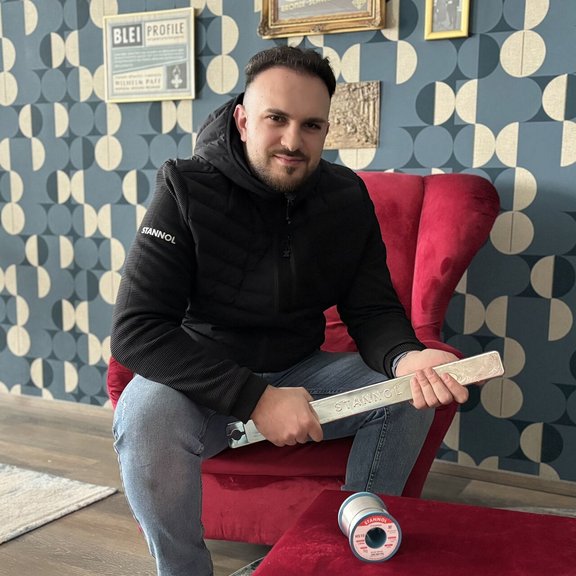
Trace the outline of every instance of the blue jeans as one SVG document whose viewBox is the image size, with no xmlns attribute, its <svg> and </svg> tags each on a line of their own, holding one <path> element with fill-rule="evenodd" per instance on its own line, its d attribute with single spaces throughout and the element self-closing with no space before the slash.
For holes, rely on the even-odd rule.
<svg viewBox="0 0 576 576">
<path fill-rule="evenodd" d="M 215 455 L 227 447 L 225 431 L 227 423 L 236 420 L 195 404 L 180 392 L 136 375 L 121 395 L 115 413 L 113 431 L 125 493 L 134 515 L 141 527 L 157 565 L 158 576 L 211 576 L 213 572 L 210 554 L 204 543 L 201 519 L 201 461 Z M 355 436 L 347 467 L 345 489 L 397 495 L 401 493 L 427 434 L 434 415 L 434 410 L 417 410 L 405 402 L 341 420 L 323 426 L 325 439 Z M 316 398 L 339 393 L 382 381 L 383 375 L 368 368 L 358 354 L 318 352 L 286 371 L 260 374 L 269 384 L 281 387 L 303 386 Z"/>
</svg>

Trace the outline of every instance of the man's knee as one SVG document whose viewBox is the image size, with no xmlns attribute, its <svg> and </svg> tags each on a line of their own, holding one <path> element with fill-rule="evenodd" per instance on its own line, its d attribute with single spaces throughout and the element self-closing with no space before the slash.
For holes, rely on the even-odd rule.
<svg viewBox="0 0 576 576">
<path fill-rule="evenodd" d="M 116 410 L 114 426 L 114 432 L 117 442 L 121 436 L 125 436 L 142 450 L 175 450 L 183 446 L 190 452 L 200 454 L 203 450 L 199 439 L 207 414 L 193 403 L 183 394 L 165 385 L 145 379 L 136 375 L 121 395 Z"/>
</svg>

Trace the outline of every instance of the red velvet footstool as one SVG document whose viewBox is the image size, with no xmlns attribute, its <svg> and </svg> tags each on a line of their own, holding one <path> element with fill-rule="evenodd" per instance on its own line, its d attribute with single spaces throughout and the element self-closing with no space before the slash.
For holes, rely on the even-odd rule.
<svg viewBox="0 0 576 576">
<path fill-rule="evenodd" d="M 367 563 L 356 558 L 338 524 L 338 514 L 341 504 L 352 493 L 330 490 L 321 493 L 308 509 L 280 539 L 257 568 L 253 576 L 470 576 L 576 576 L 576 518 L 517 512 L 400 497 L 382 496 L 388 512 L 398 523 L 402 532 L 402 542 L 396 554 L 387 561 Z"/>
</svg>

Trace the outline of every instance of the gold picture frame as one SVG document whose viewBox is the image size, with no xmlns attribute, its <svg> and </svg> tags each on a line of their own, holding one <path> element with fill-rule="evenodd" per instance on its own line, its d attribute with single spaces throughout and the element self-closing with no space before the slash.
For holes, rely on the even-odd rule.
<svg viewBox="0 0 576 576">
<path fill-rule="evenodd" d="M 425 31 L 425 39 L 429 40 L 467 37 L 469 33 L 469 24 L 470 0 L 426 0 Z"/>
<path fill-rule="evenodd" d="M 266 39 L 282 37 L 381 29 L 385 27 L 385 0 L 262 0 L 261 20 L 258 29 L 259 35 Z"/>
</svg>

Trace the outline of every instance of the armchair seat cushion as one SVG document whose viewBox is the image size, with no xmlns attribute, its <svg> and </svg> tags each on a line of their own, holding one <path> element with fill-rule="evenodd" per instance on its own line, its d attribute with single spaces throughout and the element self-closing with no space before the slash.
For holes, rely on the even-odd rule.
<svg viewBox="0 0 576 576">
<path fill-rule="evenodd" d="M 259 476 L 298 477 L 344 477 L 346 468 L 348 453 L 352 444 L 352 438 L 341 439 L 295 446 L 277 447 L 267 442 L 263 442 L 223 452 L 218 457 L 204 461 L 202 467 L 203 473 L 218 474 L 232 474 L 240 476 L 253 475 L 256 469 Z"/>
</svg>

